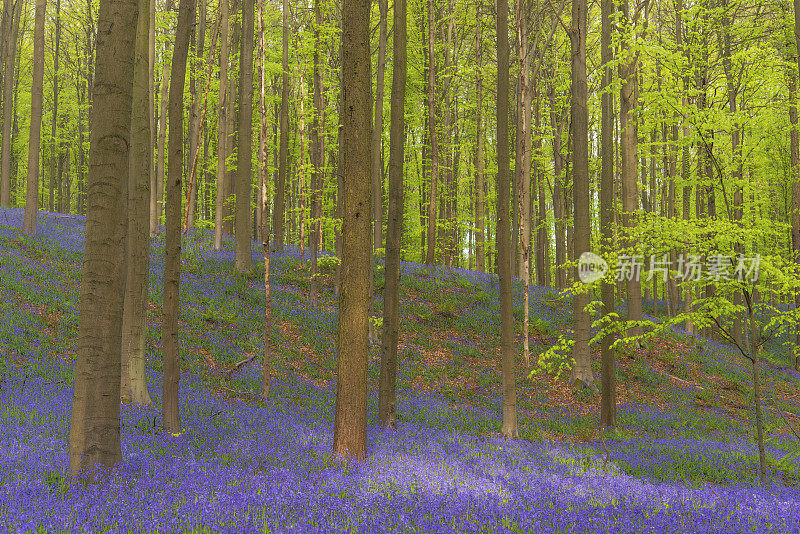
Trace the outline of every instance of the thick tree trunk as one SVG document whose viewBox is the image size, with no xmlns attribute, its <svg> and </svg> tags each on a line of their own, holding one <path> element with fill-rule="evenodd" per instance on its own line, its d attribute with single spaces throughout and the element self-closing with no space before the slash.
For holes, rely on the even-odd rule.
<svg viewBox="0 0 800 534">
<path fill-rule="evenodd" d="M 502 435 L 510 439 L 518 438 L 516 379 L 515 366 L 514 319 L 513 313 L 510 247 L 509 194 L 511 176 L 509 166 L 508 122 L 509 114 L 509 56 L 508 33 L 508 0 L 498 0 L 496 24 L 498 67 L 497 74 L 497 160 L 498 164 L 497 185 L 497 227 L 496 234 L 498 275 L 499 273 L 501 324 L 501 363 L 503 420 L 501 431 Z"/>
<path fill-rule="evenodd" d="M 215 208 L 215 224 L 214 249 L 218 251 L 222 249 L 222 239 L 224 223 L 226 193 L 226 174 L 227 158 L 229 151 L 229 137 L 227 129 L 228 119 L 228 114 L 232 113 L 231 100 L 232 96 L 228 91 L 229 79 L 228 72 L 230 49 L 230 31 L 229 0 L 221 0 L 220 27 L 221 36 L 220 55 L 219 100 L 217 158 Z"/>
<path fill-rule="evenodd" d="M 253 82 L 254 14 L 254 0 L 242 0 L 242 32 L 241 36 L 239 98 L 237 172 L 235 187 L 236 199 L 235 228 L 236 247 L 235 252 L 235 271 L 241 273 L 253 270 L 252 251 L 252 227 L 250 202 L 252 193 L 252 118 Z"/>
<path fill-rule="evenodd" d="M 165 430 L 172 433 L 180 433 L 181 423 L 179 409 L 178 389 L 180 374 L 178 326 L 181 235 L 181 204 L 183 165 L 183 118 L 184 90 L 191 25 L 194 15 L 194 0 L 180 0 L 174 49 L 173 54 L 169 96 L 169 130 L 168 180 L 166 191 L 166 225 L 163 284 L 164 284 L 163 325 L 162 341 L 164 368 L 162 391 L 162 420 Z"/>
<path fill-rule="evenodd" d="M 381 426 L 396 426 L 396 381 L 399 333 L 399 292 L 400 258 L 404 213 L 404 193 L 403 174 L 405 135 L 405 92 L 407 69 L 407 43 L 406 0 L 395 0 L 393 18 L 394 33 L 393 50 L 393 70 L 391 104 L 389 171 L 388 202 L 388 223 L 386 241 L 384 303 L 382 346 L 379 381 L 379 401 L 378 418 Z"/>
<path fill-rule="evenodd" d="M 121 397 L 141 405 L 150 405 L 151 401 L 146 382 L 145 365 L 145 345 L 147 337 L 146 321 L 149 298 L 149 221 L 150 179 L 152 163 L 151 136 L 150 125 L 148 40 L 150 19 L 148 9 L 150 0 L 137 0 L 139 4 L 132 92 L 132 103 L 128 183 L 126 267 L 126 284 L 122 330 L 122 358 Z"/>
<path fill-rule="evenodd" d="M 273 231 L 275 248 L 279 251 L 283 251 L 285 230 L 285 197 L 287 162 L 289 133 L 288 116 L 289 83 L 288 74 L 288 35 L 289 31 L 288 16 L 288 0 L 283 0 L 282 61 L 282 84 L 280 118 L 280 126 L 281 134 L 279 154 L 278 181 L 275 188 L 273 214 Z"/>
<path fill-rule="evenodd" d="M 573 187 L 574 209 L 574 245 L 573 260 L 577 261 L 582 253 L 590 251 L 590 216 L 588 138 L 588 93 L 586 69 L 586 41 L 588 4 L 586 0 L 572 0 L 572 27 L 570 33 L 572 62 L 571 67 L 571 117 L 573 137 Z M 570 379 L 574 382 L 581 382 L 584 386 L 596 390 L 589 352 L 590 324 L 590 316 L 584 309 L 589 303 L 589 294 L 584 292 L 574 295 L 574 332 L 573 365 Z"/>
<path fill-rule="evenodd" d="M 3 116 L 2 141 L 0 148 L 0 207 L 11 207 L 11 188 L 12 126 L 14 113 L 14 94 L 15 66 L 19 24 L 23 3 L 19 0 L 5 0 L 4 5 L 11 9 L 9 21 L 10 32 L 4 34 L 5 46 L 2 92 L 3 106 L 2 112 Z"/>
<path fill-rule="evenodd" d="M 39 180 L 38 182 L 41 133 L 44 65 L 44 43 L 46 0 L 36 0 L 35 10 L 33 71 L 32 75 L 31 98 L 31 117 L 29 137 L 27 184 L 26 201 L 23 230 L 26 234 L 31 235 L 36 233 L 37 217 L 39 206 Z"/>
<path fill-rule="evenodd" d="M 80 319 L 77 344 L 74 395 L 70 426 L 69 455 L 69 473 L 72 478 L 95 477 L 101 473 L 89 472 L 98 464 L 108 471 L 121 459 L 120 436 L 120 403 L 121 337 L 126 268 L 125 255 L 127 224 L 126 219 L 129 164 L 129 140 L 131 129 L 131 98 L 138 5 L 136 0 L 103 0 L 99 5 L 96 55 L 97 59 L 93 109 L 105 120 L 96 121 L 91 131 L 85 252 L 81 288 Z M 44 5 L 37 6 L 43 30 Z"/>
<path fill-rule="evenodd" d="M 343 203 L 341 285 L 337 335 L 337 379 L 336 406 L 333 449 L 336 454 L 362 461 L 366 451 L 367 388 L 369 283 L 371 252 L 371 194 L 370 163 L 371 147 L 367 141 L 371 136 L 371 87 L 370 64 L 363 59 L 370 56 L 369 22 L 370 18 L 370 0 L 344 0 L 342 6 L 342 97 L 344 149 L 342 156 Z"/>
</svg>

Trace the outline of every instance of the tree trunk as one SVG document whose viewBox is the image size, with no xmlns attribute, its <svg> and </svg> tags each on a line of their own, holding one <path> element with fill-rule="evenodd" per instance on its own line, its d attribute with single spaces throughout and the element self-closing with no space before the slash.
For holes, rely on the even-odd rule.
<svg viewBox="0 0 800 534">
<path fill-rule="evenodd" d="M 564 180 L 562 175 L 563 167 L 563 158 L 561 153 L 563 124 L 562 113 L 556 111 L 555 83 L 551 83 L 549 88 L 550 112 L 553 140 L 552 144 L 553 152 L 553 171 L 554 175 L 553 194 L 553 204 L 556 264 L 556 288 L 561 289 L 566 287 L 565 265 L 566 261 L 565 234 L 565 205 Z"/>
<path fill-rule="evenodd" d="M 188 165 L 189 181 L 187 195 L 185 228 L 195 228 L 200 171 L 195 170 L 195 162 L 199 153 L 201 143 L 203 112 L 200 111 L 200 97 L 198 96 L 196 72 L 202 70 L 195 67 L 190 69 L 190 97 L 191 95 L 189 134 L 189 155 Z M 197 32 L 192 31 L 192 40 L 196 43 L 195 58 L 202 64 L 204 52 L 206 17 L 206 0 L 200 0 L 200 7 L 197 19 L 192 23 L 197 25 Z"/>
<path fill-rule="evenodd" d="M 138 0 L 139 5 L 133 78 L 128 191 L 125 302 L 122 327 L 122 358 L 121 397 L 140 405 L 150 405 L 151 401 L 146 382 L 145 363 L 145 347 L 147 336 L 146 322 L 149 298 L 149 223 L 150 178 L 152 162 L 149 97 L 149 64 L 148 57 L 149 23 L 149 0 Z"/>
<path fill-rule="evenodd" d="M 251 231 L 252 227 L 250 202 L 252 193 L 252 131 L 253 67 L 254 29 L 254 0 L 242 0 L 242 32 L 241 37 L 239 97 L 237 169 L 237 176 L 235 186 L 236 199 L 235 228 L 236 245 L 235 254 L 235 271 L 241 273 L 253 270 L 252 251 L 252 238 Z"/>
<path fill-rule="evenodd" d="M 6 43 L 5 47 L 2 92 L 3 102 L 3 111 L 2 145 L 0 149 L 0 207 L 11 207 L 11 176 L 12 142 L 12 126 L 14 113 L 14 93 L 15 67 L 19 25 L 22 8 L 22 1 L 6 0 L 7 7 L 11 9 L 9 21 L 10 31 L 4 36 Z"/>
<path fill-rule="evenodd" d="M 374 115 L 372 138 L 372 154 L 371 159 L 373 211 L 373 249 L 383 248 L 383 238 L 382 233 L 383 225 L 382 178 L 381 145 L 383 130 L 384 90 L 384 79 L 386 67 L 387 23 L 388 0 L 378 0 L 379 13 L 380 13 L 378 50 Z"/>
<path fill-rule="evenodd" d="M 614 13 L 614 0 L 601 0 L 601 61 L 603 68 L 601 107 L 601 149 L 600 220 L 602 240 L 607 248 L 613 238 L 614 198 L 613 184 L 614 178 L 613 154 L 614 135 L 613 94 L 608 89 L 612 82 L 613 73 L 610 64 L 613 58 L 611 45 L 612 37 L 612 20 Z M 601 428 L 610 429 L 616 427 L 617 405 L 615 366 L 615 353 L 610 347 L 614 340 L 613 334 L 606 334 L 601 341 L 601 363 L 602 367 L 601 380 Z M 601 288 L 604 315 L 615 311 L 614 291 L 615 283 L 603 280 Z"/>
<path fill-rule="evenodd" d="M 150 232 L 151 236 L 155 235 L 159 232 L 160 224 L 160 219 L 163 212 L 163 207 L 162 209 L 165 178 L 165 162 L 167 138 L 168 113 L 167 109 L 168 105 L 169 80 L 170 82 L 172 63 L 167 61 L 162 77 L 162 81 L 160 89 L 160 100 L 158 143 L 156 165 L 156 184 L 155 191 L 151 191 Z M 172 0 L 167 0 L 166 12 L 172 11 Z M 167 43 L 164 54 L 169 55 L 169 46 Z"/>
<path fill-rule="evenodd" d="M 509 199 L 510 179 L 508 133 L 509 98 L 508 4 L 507 0 L 498 0 L 496 24 L 498 67 L 497 74 L 497 160 L 498 164 L 497 185 L 497 228 L 496 233 L 497 257 L 500 291 L 501 325 L 501 364 L 502 386 L 503 420 L 501 431 L 506 438 L 513 439 L 518 438 L 516 378 L 515 365 L 514 322 L 513 310 L 510 248 Z"/>
<path fill-rule="evenodd" d="M 344 151 L 342 155 L 343 203 L 341 285 L 337 339 L 338 352 L 336 406 L 333 449 L 336 454 L 362 462 L 366 451 L 367 389 L 369 284 L 371 252 L 371 212 L 370 145 L 367 141 L 371 136 L 371 87 L 370 64 L 363 59 L 370 57 L 370 2 L 366 0 L 344 0 L 342 6 L 342 96 Z"/>
<path fill-rule="evenodd" d="M 531 185 L 530 181 L 531 163 L 530 124 L 531 120 L 531 93 L 529 85 L 529 77 L 531 69 L 528 41 L 528 6 L 526 0 L 518 0 L 517 5 L 517 38 L 519 49 L 520 74 L 519 79 L 519 100 L 517 108 L 518 117 L 517 146 L 517 158 L 520 164 L 517 170 L 518 195 L 517 202 L 519 215 L 520 253 L 518 271 L 524 285 L 523 302 L 523 352 L 527 369 L 530 365 L 529 326 L 530 298 L 531 219 L 530 198 Z"/>
<path fill-rule="evenodd" d="M 321 217 L 320 200 L 322 185 L 324 152 L 323 145 L 324 128 L 323 124 L 324 112 L 322 97 L 322 76 L 319 57 L 320 39 L 319 29 L 322 24 L 322 15 L 319 0 L 314 0 L 315 21 L 313 63 L 313 76 L 314 108 L 313 123 L 311 135 L 311 145 L 313 167 L 312 171 L 310 204 L 311 208 L 312 229 L 311 234 L 311 284 L 310 288 L 312 305 L 317 306 L 317 259 L 320 241 L 319 221 Z"/>
<path fill-rule="evenodd" d="M 56 211 L 54 199 L 56 189 L 59 189 L 59 185 L 56 180 L 57 150 L 57 130 L 58 118 L 59 90 L 60 86 L 59 81 L 60 32 L 61 34 L 60 15 L 60 10 L 61 4 L 60 0 L 56 0 L 55 26 L 54 37 L 55 42 L 54 46 L 53 65 L 53 105 L 51 123 L 50 155 L 49 174 L 49 199 L 48 208 L 51 212 Z"/>
<path fill-rule="evenodd" d="M 174 49 L 173 54 L 169 96 L 169 140 L 168 177 L 165 208 L 166 224 L 163 282 L 164 286 L 163 307 L 163 328 L 162 339 L 164 368 L 162 392 L 162 420 L 165 431 L 178 434 L 181 430 L 178 391 L 180 368 L 178 328 L 181 234 L 181 205 L 183 162 L 183 113 L 186 67 L 192 21 L 194 17 L 194 0 L 180 0 Z"/>
<path fill-rule="evenodd" d="M 480 3 L 476 3 L 477 17 L 479 21 L 477 25 L 475 46 L 477 59 L 476 74 L 476 126 L 475 171 L 475 190 L 476 195 L 475 214 L 476 269 L 481 272 L 486 272 L 485 227 L 485 198 L 484 194 L 485 188 L 484 160 L 483 123 L 483 99 L 482 52 L 483 48 Z"/>
<path fill-rule="evenodd" d="M 288 35 L 289 31 L 288 16 L 288 0 L 283 0 L 282 61 L 283 66 L 280 117 L 280 125 L 281 135 L 279 153 L 278 181 L 276 185 L 273 212 L 273 231 L 275 248 L 279 251 L 283 251 L 284 245 L 285 223 L 285 196 L 287 161 L 289 133 L 288 116 L 289 81 L 288 76 Z"/>
<path fill-rule="evenodd" d="M 222 249 L 223 222 L 225 211 L 224 205 L 226 198 L 226 188 L 227 158 L 229 150 L 227 125 L 228 121 L 227 115 L 232 113 L 231 100 L 232 96 L 228 91 L 229 79 L 228 70 L 230 50 L 230 31 L 229 0 L 221 0 L 220 27 L 221 37 L 220 58 L 219 98 L 218 135 L 215 207 L 215 224 L 214 249 L 218 251 Z"/>
<path fill-rule="evenodd" d="M 395 0 L 393 18 L 394 35 L 393 42 L 393 71 L 391 105 L 388 206 L 388 223 L 386 241 L 384 303 L 382 346 L 379 381 L 379 399 L 378 418 L 381 426 L 396 426 L 396 380 L 398 353 L 399 327 L 399 292 L 400 258 L 404 212 L 404 195 L 403 172 L 405 136 L 405 91 L 407 71 L 407 43 L 406 0 Z"/>
<path fill-rule="evenodd" d="M 582 253 L 590 251 L 590 217 L 588 138 L 588 92 L 586 72 L 586 40 L 588 4 L 586 0 L 572 0 L 572 26 L 570 33 L 572 63 L 571 64 L 571 114 L 573 145 L 573 159 L 574 245 L 573 260 L 577 261 Z M 574 341 L 573 356 L 574 362 L 571 374 L 571 382 L 581 382 L 584 386 L 596 390 L 589 352 L 590 316 L 584 309 L 589 303 L 589 295 L 585 292 L 574 294 Z M 577 271 L 575 275 L 577 281 Z"/>
<path fill-rule="evenodd" d="M 634 37 L 630 29 L 631 35 L 622 37 L 622 46 L 627 52 L 627 61 L 620 64 L 619 73 L 622 82 L 620 92 L 620 146 L 622 183 L 623 225 L 632 231 L 636 224 L 636 212 L 638 208 L 637 163 L 637 154 L 638 146 L 636 88 L 638 80 L 638 57 L 629 41 Z M 636 269 L 625 283 L 627 302 L 627 321 L 639 321 L 643 319 L 642 308 L 641 283 Z M 629 0 L 624 0 L 621 6 L 622 17 L 631 28 L 637 22 L 630 17 Z M 632 248 L 636 243 L 630 236 L 626 241 L 627 254 L 633 257 L 636 253 Z M 628 330 L 628 335 L 638 335 L 642 333 L 641 327 L 633 327 Z"/>
<path fill-rule="evenodd" d="M 100 473 L 90 472 L 97 464 L 109 471 L 121 458 L 120 435 L 120 403 L 121 337 L 126 268 L 125 255 L 127 224 L 126 218 L 129 164 L 128 146 L 131 129 L 131 100 L 138 7 L 136 0 L 103 0 L 99 5 L 96 54 L 97 58 L 93 107 L 104 120 L 96 122 L 91 131 L 86 234 L 75 373 L 74 397 L 71 416 L 69 448 L 69 474 L 74 480 L 85 476 L 96 478 Z M 37 6 L 41 30 L 44 22 L 44 2 Z"/>
<path fill-rule="evenodd" d="M 39 205 L 39 184 L 38 180 L 41 132 L 43 88 L 44 60 L 44 41 L 46 0 L 36 0 L 35 11 L 33 71 L 32 75 L 31 98 L 31 117 L 29 137 L 27 184 L 26 202 L 23 226 L 23 232 L 29 235 L 36 234 L 37 216 Z"/>
<path fill-rule="evenodd" d="M 428 99 L 427 107 L 428 115 L 428 127 L 430 146 L 430 176 L 428 192 L 427 227 L 425 263 L 431 265 L 435 260 L 437 219 L 438 185 L 439 159 L 438 150 L 438 137 L 436 115 L 436 65 L 434 48 L 436 20 L 434 6 L 434 0 L 428 0 L 427 8 L 428 12 Z"/>
</svg>

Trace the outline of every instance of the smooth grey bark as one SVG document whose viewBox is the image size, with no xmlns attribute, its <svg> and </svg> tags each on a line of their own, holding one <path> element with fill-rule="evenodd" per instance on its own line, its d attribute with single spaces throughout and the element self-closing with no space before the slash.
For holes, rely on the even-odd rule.
<svg viewBox="0 0 800 534">
<path fill-rule="evenodd" d="M 10 31 L 4 36 L 6 42 L 4 58 L 2 93 L 3 97 L 3 114 L 2 145 L 0 145 L 0 206 L 11 207 L 11 184 L 12 132 L 14 109 L 14 100 L 15 65 L 18 37 L 18 32 L 22 7 L 22 0 L 5 0 L 5 4 L 11 6 L 11 10 L 9 22 Z"/>
<path fill-rule="evenodd" d="M 229 0 L 221 0 L 220 27 L 221 36 L 220 55 L 219 101 L 217 161 L 216 178 L 215 221 L 214 249 L 218 251 L 222 248 L 224 205 L 226 197 L 226 165 L 229 148 L 228 144 L 229 140 L 227 129 L 228 120 L 227 116 L 231 111 L 230 101 L 232 97 L 228 90 L 229 81 L 228 70 L 230 47 L 230 31 Z"/>
<path fill-rule="evenodd" d="M 239 76 L 240 74 L 239 93 L 237 172 L 235 186 L 236 200 L 235 223 L 235 271 L 241 273 L 253 270 L 252 251 L 251 247 L 252 239 L 251 231 L 252 227 L 250 204 L 252 192 L 252 118 L 253 82 L 254 14 L 254 0 L 242 0 L 242 27 Z"/>
</svg>

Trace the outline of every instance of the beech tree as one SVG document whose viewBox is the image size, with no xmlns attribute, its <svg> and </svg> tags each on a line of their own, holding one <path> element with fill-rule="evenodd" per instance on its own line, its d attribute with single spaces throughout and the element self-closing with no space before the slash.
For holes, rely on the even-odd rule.
<svg viewBox="0 0 800 534">
<path fill-rule="evenodd" d="M 371 147 L 368 141 L 371 137 L 371 82 L 369 62 L 363 60 L 369 56 L 370 4 L 369 0 L 342 0 L 342 121 L 343 151 L 341 155 L 342 195 L 342 243 L 341 276 L 337 336 L 337 374 L 336 405 L 333 449 L 336 454 L 363 461 L 366 449 L 368 334 L 369 286 L 371 255 Z"/>
<path fill-rule="evenodd" d="M 163 282 L 164 286 L 162 330 L 162 343 L 164 367 L 162 390 L 162 422 L 165 430 L 172 433 L 180 432 L 181 424 L 180 420 L 178 390 L 180 375 L 179 342 L 178 335 L 179 287 L 181 264 L 181 189 L 183 170 L 183 110 L 186 67 L 190 38 L 191 24 L 194 17 L 194 0 L 180 0 L 172 64 L 169 98 L 169 140 L 168 179 L 166 191 L 166 227 Z"/>
<path fill-rule="evenodd" d="M 106 469 L 112 468 L 121 458 L 120 437 L 120 386 L 123 308 L 126 270 L 126 247 L 132 90 L 139 2 L 135 0 L 102 0 L 99 4 L 93 101 L 94 111 L 105 119 L 95 122 L 91 131 L 87 191 L 86 239 L 81 284 L 80 321 L 78 331 L 74 393 L 69 438 L 69 473 L 74 478 L 92 475 L 91 471 L 97 464 Z"/>
<path fill-rule="evenodd" d="M 252 240 L 251 230 L 252 222 L 251 204 L 252 188 L 252 115 L 253 84 L 254 4 L 254 0 L 242 0 L 242 26 L 240 64 L 238 140 L 236 190 L 236 228 L 235 271 L 240 272 L 250 271 L 253 267 L 251 244 Z"/>
<path fill-rule="evenodd" d="M 31 93 L 31 123 L 29 133 L 27 182 L 25 212 L 23 224 L 23 231 L 30 235 L 36 233 L 37 219 L 37 214 L 39 207 L 39 166 L 41 135 L 43 84 L 44 73 L 45 23 L 46 0 L 36 0 L 34 21 L 34 54 Z"/>
</svg>

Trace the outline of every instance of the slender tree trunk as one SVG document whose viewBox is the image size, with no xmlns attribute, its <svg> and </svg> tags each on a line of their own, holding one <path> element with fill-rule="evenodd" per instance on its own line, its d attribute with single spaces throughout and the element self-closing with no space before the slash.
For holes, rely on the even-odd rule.
<svg viewBox="0 0 800 534">
<path fill-rule="evenodd" d="M 620 92 L 620 141 L 623 212 L 623 223 L 630 231 L 636 226 L 636 212 L 638 208 L 637 165 L 637 118 L 636 87 L 638 79 L 638 57 L 630 43 L 633 38 L 632 28 L 630 37 L 622 37 L 622 46 L 627 52 L 627 61 L 620 64 L 619 73 L 622 82 Z M 638 273 L 634 272 L 625 283 L 627 302 L 627 320 L 632 321 L 642 321 L 642 307 L 641 284 Z M 637 22 L 630 16 L 629 0 L 624 0 L 621 5 L 622 19 L 632 26 Z M 634 256 L 636 252 L 630 248 L 636 243 L 629 237 L 626 244 L 629 256 Z M 631 327 L 627 335 L 641 335 L 641 327 Z"/>
<path fill-rule="evenodd" d="M 396 423 L 396 383 L 399 331 L 399 292 L 400 258 L 404 213 L 404 199 L 403 166 L 405 155 L 405 91 L 407 71 L 407 15 L 406 0 L 395 0 L 393 18 L 394 35 L 393 42 L 393 71 L 391 101 L 388 207 L 388 222 L 386 244 L 385 271 L 384 309 L 381 359 L 379 381 L 379 402 L 378 417 L 381 425 L 394 427 Z"/>
<path fill-rule="evenodd" d="M 233 154 L 237 153 L 238 141 L 237 119 L 239 110 L 237 104 L 237 77 L 229 72 L 228 81 L 228 101 L 230 106 L 226 115 L 225 131 L 227 136 L 227 145 L 226 158 L 230 158 Z M 222 234 L 230 236 L 234 236 L 235 212 L 235 187 L 237 171 L 236 167 L 232 168 L 226 166 L 226 170 L 223 182 L 223 189 L 224 199 L 222 205 L 223 212 L 222 217 Z M 241 23 L 234 16 L 231 37 L 230 51 L 237 50 L 240 45 Z M 239 8 L 239 3 L 234 1 L 230 9 L 230 14 L 235 14 Z"/>
<path fill-rule="evenodd" d="M 149 0 L 139 0 L 133 82 L 128 182 L 126 267 L 126 285 L 122 329 L 122 360 L 121 397 L 140 405 L 150 405 L 151 401 L 146 382 L 145 365 L 145 347 L 147 336 L 146 320 L 149 298 L 149 229 L 148 225 L 150 192 L 149 188 L 152 163 L 149 96 L 149 66 L 148 55 L 149 25 Z"/>
<path fill-rule="evenodd" d="M 437 217 L 436 211 L 438 199 L 438 175 L 439 169 L 438 138 L 436 114 L 436 85 L 435 37 L 436 19 L 434 5 L 434 0 L 428 0 L 427 6 L 428 14 L 428 100 L 427 108 L 428 114 L 428 132 L 430 144 L 430 176 L 428 192 L 427 227 L 425 263 L 431 265 L 435 260 Z"/>
<path fill-rule="evenodd" d="M 374 232 L 373 233 L 373 249 L 382 248 L 383 244 L 382 228 L 383 224 L 382 179 L 381 145 L 383 129 L 384 85 L 384 79 L 386 67 L 387 25 L 388 0 L 378 0 L 378 4 L 380 16 L 380 31 L 378 45 L 378 50 L 374 115 L 372 139 L 372 187 Z"/>
<path fill-rule="evenodd" d="M 30 236 L 36 233 L 37 217 L 39 206 L 39 181 L 38 183 L 41 132 L 44 64 L 44 40 L 46 0 L 36 0 L 34 34 L 34 54 L 31 93 L 31 116 L 29 140 L 26 204 L 23 225 L 23 231 Z"/>
<path fill-rule="evenodd" d="M 190 37 L 191 23 L 194 17 L 194 0 L 180 0 L 174 49 L 173 54 L 169 96 L 169 140 L 168 181 L 166 191 L 166 225 L 163 284 L 164 284 L 163 325 L 162 341 L 164 368 L 162 392 L 162 420 L 165 430 L 172 433 L 180 433 L 181 425 L 179 409 L 178 387 L 180 378 L 179 342 L 178 333 L 179 287 L 180 274 L 181 206 L 183 163 L 183 114 L 186 67 Z"/>
<path fill-rule="evenodd" d="M 285 197 L 287 162 L 289 133 L 288 116 L 289 83 L 288 72 L 288 35 L 289 31 L 288 16 L 288 0 L 283 0 L 282 63 L 283 67 L 280 118 L 280 125 L 281 135 L 279 153 L 278 181 L 276 185 L 273 212 L 273 231 L 275 248 L 279 251 L 283 251 L 284 245 L 285 223 Z"/>
<path fill-rule="evenodd" d="M 483 75 L 482 70 L 483 66 L 482 57 L 483 45 L 482 41 L 481 4 L 477 1 L 476 8 L 478 20 L 475 45 L 477 58 L 476 95 L 476 134 L 475 177 L 476 200 L 475 217 L 476 234 L 475 238 L 476 244 L 476 267 L 479 272 L 486 272 L 485 229 L 485 197 L 484 152 L 483 129 Z"/>
<path fill-rule="evenodd" d="M 614 0 L 601 0 L 601 63 L 604 65 L 602 83 L 604 91 L 601 98 L 601 150 L 602 156 L 600 194 L 600 222 L 602 239 L 605 247 L 609 246 L 613 238 L 614 196 L 613 188 L 614 174 L 613 156 L 614 134 L 613 95 L 608 89 L 612 82 L 613 73 L 610 64 L 613 58 L 611 46 L 612 36 L 612 20 L 614 13 Z M 610 429 L 616 427 L 617 404 L 615 366 L 615 353 L 610 347 L 614 340 L 613 334 L 606 334 L 601 341 L 601 362 L 602 366 L 601 385 L 601 428 Z M 614 282 L 602 281 L 601 292 L 604 315 L 615 311 Z"/>
<path fill-rule="evenodd" d="M 120 382 L 122 338 L 121 333 L 126 272 L 125 257 L 127 222 L 126 216 L 129 166 L 128 151 L 131 128 L 131 100 L 138 7 L 136 0 L 103 0 L 99 5 L 96 55 L 97 59 L 93 109 L 105 119 L 96 122 L 91 131 L 86 234 L 76 361 L 74 393 L 70 427 L 69 454 L 69 475 L 75 479 L 86 477 L 94 478 L 101 473 L 89 472 L 100 463 L 101 469 L 110 470 L 121 458 L 120 435 Z M 37 5 L 42 31 L 44 20 L 44 5 Z"/>
<path fill-rule="evenodd" d="M 571 116 L 573 139 L 573 187 L 574 209 L 574 245 L 573 260 L 577 261 L 584 252 L 590 251 L 590 216 L 588 138 L 588 93 L 586 71 L 586 41 L 588 4 L 586 0 L 572 0 L 572 26 L 570 33 L 572 62 L 571 67 Z M 582 292 L 574 295 L 574 332 L 573 365 L 570 379 L 574 382 L 581 382 L 584 386 L 596 390 L 589 352 L 590 322 L 589 314 L 584 309 L 589 303 L 589 293 Z"/>
<path fill-rule="evenodd" d="M 342 95 L 344 150 L 342 157 L 343 200 L 342 253 L 342 282 L 338 318 L 337 345 L 338 349 L 336 407 L 333 450 L 336 454 L 362 461 L 366 451 L 367 391 L 369 285 L 371 250 L 371 194 L 370 164 L 371 147 L 367 141 L 371 136 L 371 87 L 370 64 L 363 59 L 370 57 L 370 4 L 369 0 L 344 0 L 342 6 Z"/>
<path fill-rule="evenodd" d="M 221 37 L 220 58 L 219 97 L 218 133 L 215 208 L 215 224 L 214 247 L 218 252 L 222 248 L 223 222 L 225 211 L 224 205 L 226 197 L 225 185 L 226 181 L 226 171 L 228 151 L 228 135 L 227 128 L 228 120 L 227 116 L 232 112 L 231 100 L 232 96 L 228 91 L 229 80 L 228 69 L 230 50 L 230 29 L 229 0 L 221 0 L 220 27 Z"/>
<path fill-rule="evenodd" d="M 524 285 L 523 302 L 523 353 L 527 368 L 530 364 L 529 327 L 530 297 L 531 216 L 530 201 L 531 146 L 530 142 L 531 136 L 530 127 L 531 93 L 528 80 L 531 69 L 531 65 L 528 42 L 528 6 L 526 0 L 517 0 L 517 37 L 519 48 L 519 61 L 520 65 L 518 115 L 517 152 L 520 165 L 517 170 L 518 196 L 516 200 L 519 214 L 520 252 L 518 271 Z"/>
<path fill-rule="evenodd" d="M 56 181 L 57 150 L 57 131 L 58 117 L 59 91 L 60 87 L 59 78 L 60 35 L 61 31 L 60 18 L 60 10 L 61 4 L 60 0 L 56 0 L 56 5 L 54 38 L 55 42 L 54 46 L 53 67 L 53 107 L 51 121 L 50 155 L 49 176 L 49 201 L 48 208 L 51 212 L 55 211 L 55 205 L 54 198 L 56 189 L 58 189 L 58 185 Z"/>
<path fill-rule="evenodd" d="M 314 0 L 315 21 L 313 63 L 313 73 L 314 111 L 311 137 L 312 163 L 313 163 L 310 200 L 312 225 L 311 238 L 311 286 L 310 286 L 312 305 L 317 306 L 317 259 L 320 242 L 319 222 L 321 217 L 320 200 L 322 184 L 324 151 L 323 146 L 324 125 L 323 127 L 324 111 L 322 97 L 322 76 L 319 57 L 320 39 L 319 29 L 322 24 L 322 15 L 319 0 Z"/>
<path fill-rule="evenodd" d="M 160 108 L 159 115 L 160 119 L 158 137 L 158 143 L 156 165 L 156 184 L 155 191 L 151 191 L 150 224 L 150 232 L 151 236 L 158 234 L 160 227 L 160 219 L 164 208 L 162 208 L 165 178 L 165 162 L 167 138 L 168 113 L 167 109 L 168 105 L 168 99 L 169 85 L 171 74 L 172 63 L 168 62 L 162 75 L 162 80 L 160 90 Z M 172 0 L 167 0 L 165 11 L 168 12 L 172 11 Z M 168 55 L 170 54 L 168 43 L 163 54 Z"/>
<path fill-rule="evenodd" d="M 194 162 L 200 149 L 202 130 L 203 113 L 200 109 L 200 97 L 198 96 L 196 72 L 202 72 L 202 68 L 191 68 L 190 73 L 190 92 L 191 98 L 189 136 L 189 161 L 188 166 L 190 177 L 187 194 L 187 206 L 186 228 L 194 228 L 196 218 L 200 171 L 195 170 Z M 197 19 L 193 24 L 197 24 L 197 32 L 192 32 L 192 38 L 196 40 L 195 57 L 201 64 L 204 57 L 206 21 L 206 0 L 200 0 L 200 7 Z"/>
<path fill-rule="evenodd" d="M 252 240 L 251 230 L 252 226 L 250 201 L 252 194 L 252 118 L 253 82 L 254 14 L 254 0 L 242 0 L 242 27 L 240 61 L 238 144 L 237 159 L 237 177 L 235 185 L 236 200 L 235 227 L 236 244 L 235 257 L 235 272 L 247 272 L 253 269 L 252 252 L 251 248 Z"/>
<path fill-rule="evenodd" d="M 561 153 L 563 124 L 561 113 L 556 111 L 555 84 L 551 83 L 549 88 L 550 114 L 553 133 L 553 170 L 554 174 L 553 197 L 553 204 L 556 263 L 556 288 L 561 289 L 566 288 L 566 277 L 563 265 L 566 263 L 565 232 L 565 205 L 563 177 L 563 158 Z"/>
<path fill-rule="evenodd" d="M 496 233 L 497 257 L 500 291 L 501 325 L 501 363 L 503 418 L 501 433 L 508 439 L 518 438 L 516 379 L 515 366 L 514 320 L 513 314 L 510 245 L 509 197 L 510 181 L 508 133 L 509 103 L 509 57 L 508 32 L 508 0 L 498 0 L 496 24 L 498 67 L 497 74 L 497 159 L 498 163 L 497 186 L 497 228 Z"/>
<path fill-rule="evenodd" d="M 11 9 L 9 16 L 9 24 L 10 30 L 4 37 L 6 43 L 5 47 L 2 91 L 3 107 L 2 145 L 0 147 L 0 207 L 11 207 L 11 171 L 12 149 L 12 126 L 14 113 L 14 95 L 15 65 L 18 37 L 18 31 L 22 7 L 22 0 L 5 0 L 5 5 Z"/>
</svg>

